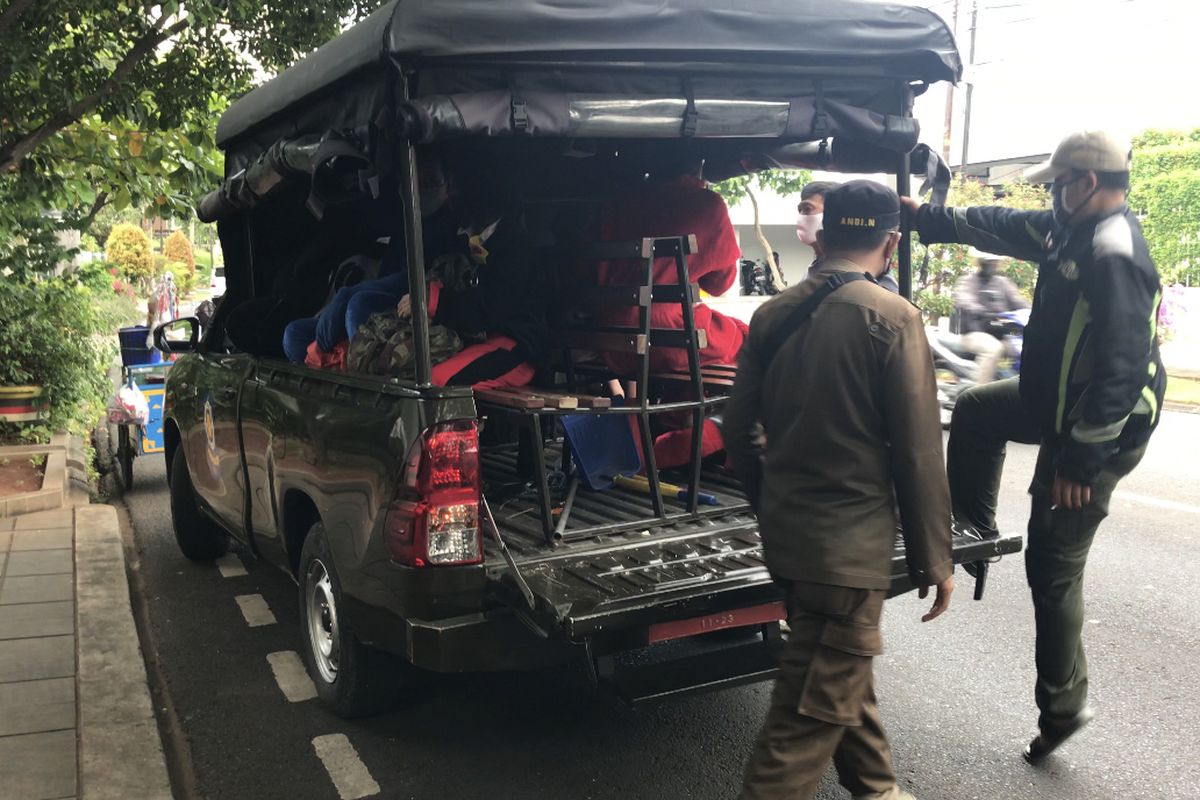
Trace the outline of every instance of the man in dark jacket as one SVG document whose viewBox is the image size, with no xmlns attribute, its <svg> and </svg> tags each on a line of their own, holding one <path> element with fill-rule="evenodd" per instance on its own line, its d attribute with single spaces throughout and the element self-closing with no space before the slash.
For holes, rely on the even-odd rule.
<svg viewBox="0 0 1200 800">
<path fill-rule="evenodd" d="M 923 598 L 936 585 L 937 599 L 926 621 L 945 611 L 953 589 L 949 496 L 942 458 L 941 428 L 931 356 L 918 310 L 909 302 L 877 285 L 899 243 L 900 203 L 894 191 L 872 181 L 850 181 L 827 194 L 821 242 L 825 253 L 816 273 L 767 302 L 754 315 L 725 417 L 726 446 L 759 519 L 767 565 L 773 577 L 787 588 L 790 632 L 766 721 L 746 773 L 744 800 L 813 798 L 830 760 L 836 764 L 841 782 L 857 800 L 912 800 L 897 785 L 873 690 L 872 661 L 881 652 L 880 615 L 890 585 L 898 506 L 911 579 Z M 839 281 L 846 283 L 826 297 L 807 321 L 796 319 L 816 292 Z"/>
<path fill-rule="evenodd" d="M 1159 418 L 1166 378 L 1158 352 L 1156 321 L 1162 287 L 1137 220 L 1125 204 L 1131 158 L 1129 145 L 1103 132 L 1074 133 L 1061 142 L 1049 162 L 1028 177 L 1035 182 L 1053 182 L 1054 211 L 1021 211 L 990 207 L 960 209 L 935 207 L 904 199 L 923 243 L 962 242 L 987 251 L 1040 262 L 1031 316 L 1025 335 L 1020 377 L 973 388 L 957 400 L 947 456 L 955 517 L 988 533 L 994 532 L 996 500 L 1007 441 L 1041 444 L 1033 481 L 1025 565 L 1035 607 L 1037 680 L 1034 697 L 1040 710 L 1039 733 L 1025 750 L 1027 760 L 1038 762 L 1090 721 L 1093 715 L 1087 704 L 1087 667 L 1081 641 L 1083 613 L 1082 583 L 1088 552 L 1116 484 L 1138 464 Z"/>
</svg>

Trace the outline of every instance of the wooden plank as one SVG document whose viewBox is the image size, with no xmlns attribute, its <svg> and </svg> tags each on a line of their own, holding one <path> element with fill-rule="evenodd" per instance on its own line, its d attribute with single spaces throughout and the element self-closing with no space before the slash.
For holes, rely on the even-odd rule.
<svg viewBox="0 0 1200 800">
<path fill-rule="evenodd" d="M 535 388 L 529 388 L 525 390 L 531 395 L 537 397 L 543 401 L 544 407 L 549 408 L 567 410 L 579 408 L 579 399 L 577 396 L 545 392 Z"/>
<path fill-rule="evenodd" d="M 644 353 L 647 346 L 646 337 L 640 334 L 621 332 L 602 332 L 571 330 L 560 330 L 552 333 L 552 347 L 567 347 L 574 349 L 604 352 L 625 352 L 639 354 Z"/>
<path fill-rule="evenodd" d="M 524 410 L 545 408 L 544 399 L 533 395 L 512 393 L 493 389 L 476 389 L 475 394 L 478 399 L 491 403 Z"/>
<path fill-rule="evenodd" d="M 531 388 L 530 391 L 540 396 L 549 399 L 568 399 L 574 402 L 574 405 L 561 405 L 557 408 L 593 408 L 598 409 L 611 407 L 611 398 L 578 394 L 570 394 L 546 391 L 538 388 Z"/>
<path fill-rule="evenodd" d="M 728 377 L 709 374 L 702 372 L 701 377 L 702 384 L 710 386 L 732 387 L 734 383 L 733 377 Z M 691 377 L 688 373 L 680 372 L 666 372 L 662 373 L 652 373 L 650 378 L 682 383 L 687 383 L 691 381 Z"/>
</svg>

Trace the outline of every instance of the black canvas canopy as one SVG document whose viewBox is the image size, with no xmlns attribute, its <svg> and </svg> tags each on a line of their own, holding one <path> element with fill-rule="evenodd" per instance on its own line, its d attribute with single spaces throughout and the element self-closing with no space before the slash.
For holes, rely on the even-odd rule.
<svg viewBox="0 0 1200 800">
<path fill-rule="evenodd" d="M 566 91 L 587 95 L 663 95 L 646 76 L 696 74 L 695 94 L 724 99 L 773 95 L 775 99 L 792 101 L 801 93 L 787 77 L 822 78 L 821 95 L 830 102 L 870 108 L 870 86 L 901 81 L 917 84 L 959 80 L 962 66 L 951 32 L 939 17 L 926 9 L 854 0 L 493 0 L 393 0 L 355 27 L 235 103 L 221 120 L 216 137 L 223 148 L 260 125 L 358 75 L 380 69 L 389 62 L 429 76 L 417 82 L 414 96 L 459 94 L 498 89 L 497 79 L 519 84 L 524 73 L 542 76 L 527 88 Z M 775 90 L 731 78 L 738 74 L 782 81 Z M 643 83 L 630 84 L 629 74 L 641 76 Z"/>
</svg>

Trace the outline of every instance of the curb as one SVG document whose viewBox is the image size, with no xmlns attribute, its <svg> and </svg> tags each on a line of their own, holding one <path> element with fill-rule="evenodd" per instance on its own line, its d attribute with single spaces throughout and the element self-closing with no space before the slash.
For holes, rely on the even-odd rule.
<svg viewBox="0 0 1200 800">
<path fill-rule="evenodd" d="M 75 509 L 75 572 L 76 576 L 80 797 L 89 800 L 116 800 L 126 798 L 171 798 L 172 794 L 156 718 L 151 703 L 146 672 L 131 607 L 124 553 L 116 510 L 112 506 L 92 505 Z"/>
<path fill-rule="evenodd" d="M 1164 401 L 1162 408 L 1165 411 L 1194 414 L 1200 414 L 1200 404 L 1184 403 Z"/>
</svg>

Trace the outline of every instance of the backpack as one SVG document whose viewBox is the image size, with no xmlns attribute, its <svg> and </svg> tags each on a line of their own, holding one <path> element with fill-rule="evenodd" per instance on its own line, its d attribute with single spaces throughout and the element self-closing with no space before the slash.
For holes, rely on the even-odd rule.
<svg viewBox="0 0 1200 800">
<path fill-rule="evenodd" d="M 411 378 L 415 376 L 413 336 L 411 325 L 408 320 L 403 320 L 393 311 L 373 313 L 354 335 L 350 343 L 346 359 L 346 370 L 355 372 L 392 377 Z M 456 332 L 444 326 L 434 324 L 429 330 L 431 363 L 443 361 L 461 351 L 463 347 L 462 341 Z"/>
</svg>

